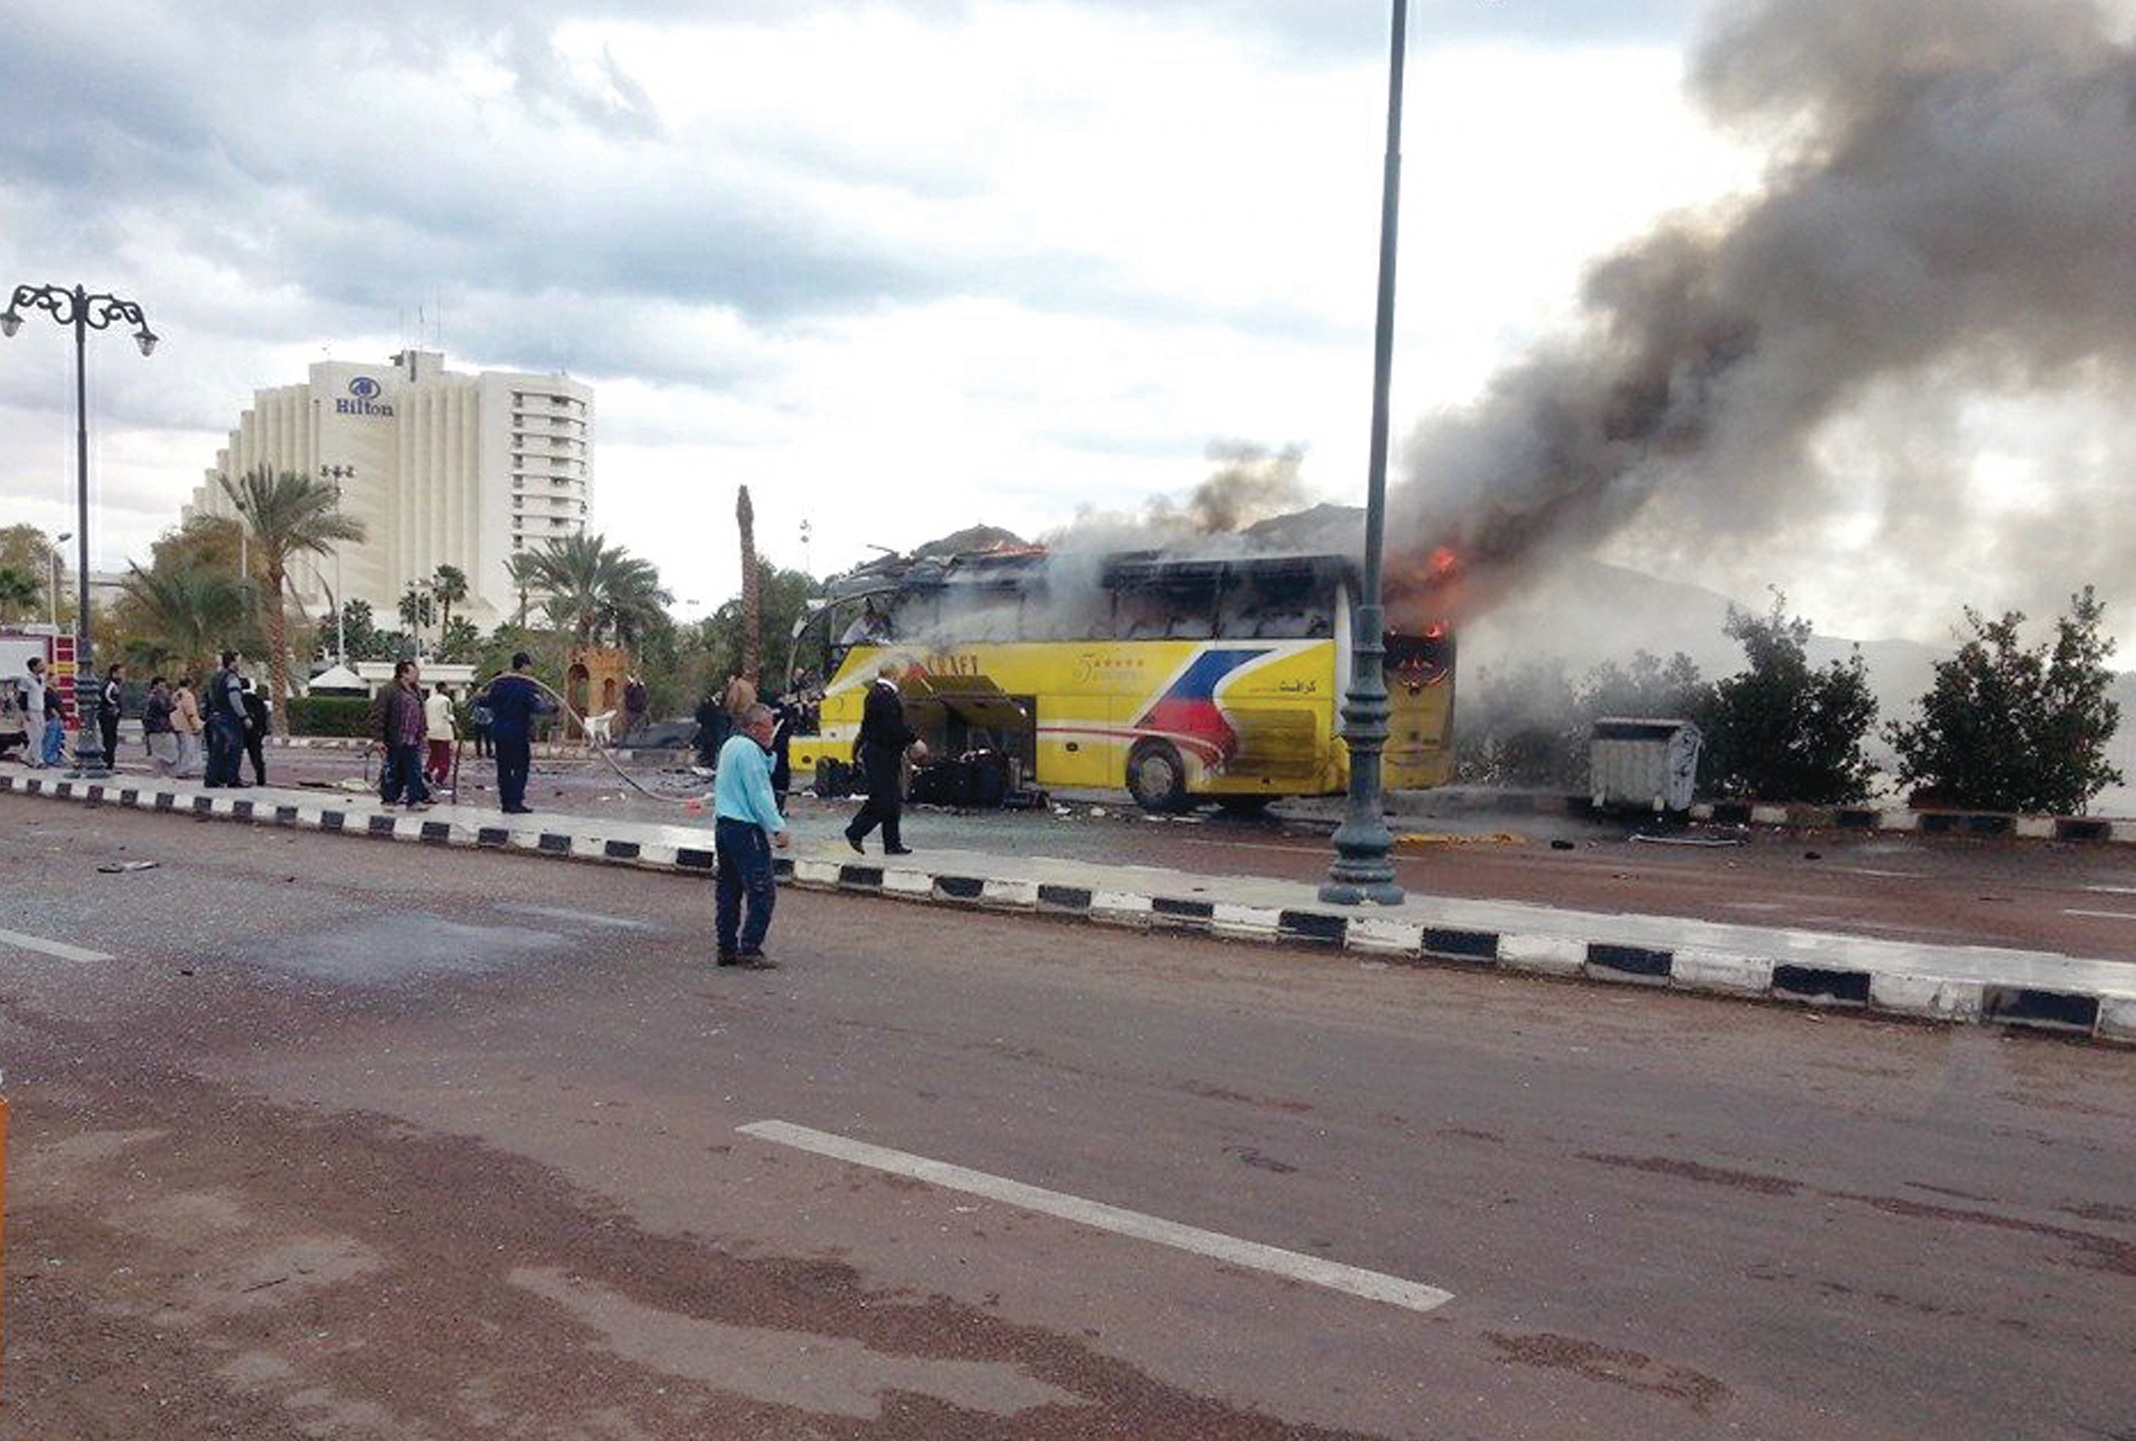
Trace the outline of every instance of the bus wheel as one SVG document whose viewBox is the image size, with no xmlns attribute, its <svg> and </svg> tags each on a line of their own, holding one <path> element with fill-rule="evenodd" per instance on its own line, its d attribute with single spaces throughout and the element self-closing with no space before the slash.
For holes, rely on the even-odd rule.
<svg viewBox="0 0 2136 1441">
<path fill-rule="evenodd" d="M 1182 810 L 1186 799 L 1186 777 L 1184 765 L 1177 751 L 1169 742 L 1146 738 L 1132 748 L 1128 757 L 1126 777 L 1127 790 L 1145 811 L 1160 813 Z"/>
</svg>

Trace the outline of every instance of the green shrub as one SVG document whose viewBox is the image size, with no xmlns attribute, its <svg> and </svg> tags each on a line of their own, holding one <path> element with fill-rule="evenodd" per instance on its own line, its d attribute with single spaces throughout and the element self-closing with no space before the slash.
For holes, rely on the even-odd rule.
<svg viewBox="0 0 2136 1441">
<path fill-rule="evenodd" d="M 369 698 L 336 696 L 292 696 L 287 704 L 290 732 L 293 736 L 369 738 L 372 702 Z"/>
</svg>

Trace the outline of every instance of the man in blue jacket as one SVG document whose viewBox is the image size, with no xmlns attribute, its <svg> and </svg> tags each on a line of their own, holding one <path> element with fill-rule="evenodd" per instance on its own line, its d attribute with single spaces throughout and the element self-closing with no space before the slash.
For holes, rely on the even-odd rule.
<svg viewBox="0 0 2136 1441">
<path fill-rule="evenodd" d="M 771 707 L 756 702 L 743 710 L 739 732 L 728 739 L 719 753 L 714 794 L 717 873 L 716 932 L 718 965 L 757 969 L 775 967 L 762 951 L 777 896 L 771 848 L 785 849 L 791 843 L 786 821 L 780 813 L 770 781 L 769 755 L 776 723 Z M 742 916 L 744 897 L 748 902 L 746 924 Z"/>
<path fill-rule="evenodd" d="M 524 651 L 513 654 L 510 672 L 493 678 L 473 703 L 486 709 L 490 716 L 489 731 L 494 752 L 501 809 L 508 814 L 530 814 L 524 798 L 530 772 L 532 727 L 535 716 L 552 712 L 556 708 L 527 673 L 533 661 Z"/>
</svg>

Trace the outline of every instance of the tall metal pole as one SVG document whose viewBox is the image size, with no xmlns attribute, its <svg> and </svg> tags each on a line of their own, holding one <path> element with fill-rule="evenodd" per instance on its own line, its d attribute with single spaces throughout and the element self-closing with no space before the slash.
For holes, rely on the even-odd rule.
<svg viewBox="0 0 2136 1441">
<path fill-rule="evenodd" d="M 58 625 L 57 597 L 61 559 L 60 546 L 73 537 L 72 533 L 62 532 L 56 538 L 49 557 L 50 622 L 55 634 Z"/>
<path fill-rule="evenodd" d="M 1384 172 L 1364 569 L 1352 640 L 1352 676 L 1343 711 L 1344 736 L 1349 755 L 1348 811 L 1332 840 L 1337 856 L 1318 894 L 1323 901 L 1340 904 L 1401 904 L 1405 893 L 1394 883 L 1393 840 L 1383 818 L 1382 756 L 1388 733 L 1389 704 L 1384 677 L 1384 618 L 1381 583 L 1399 200 L 1401 110 L 1405 52 L 1406 0 L 1393 0 L 1388 119 Z"/>
<path fill-rule="evenodd" d="M 151 354 L 158 339 L 149 329 L 139 304 L 108 294 L 89 295 L 81 284 L 70 288 L 17 286 L 0 321 L 0 333 L 12 338 L 22 324 L 21 308 L 42 309 L 73 330 L 76 353 L 77 402 L 78 602 L 75 675 L 76 700 L 79 719 L 71 777 L 102 778 L 110 773 L 92 708 L 97 704 L 89 596 L 88 434 L 86 416 L 86 339 L 89 329 L 103 330 L 118 320 L 138 326 L 133 336 L 144 357 Z"/>
<path fill-rule="evenodd" d="M 341 543 L 336 541 L 334 553 L 335 572 L 334 587 L 334 605 L 336 621 L 336 665 L 346 666 L 345 623 L 341 566 Z M 321 465 L 320 476 L 331 481 L 334 487 L 337 513 L 342 499 L 342 483 L 344 479 L 353 479 L 356 473 L 354 465 Z"/>
</svg>

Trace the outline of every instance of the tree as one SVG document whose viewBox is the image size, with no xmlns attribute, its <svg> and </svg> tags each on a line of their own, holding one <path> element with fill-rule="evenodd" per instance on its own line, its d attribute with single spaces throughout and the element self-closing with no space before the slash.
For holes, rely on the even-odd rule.
<svg viewBox="0 0 2136 1441">
<path fill-rule="evenodd" d="M 289 657 L 287 616 L 283 601 L 289 560 L 302 553 L 325 554 L 338 542 L 362 540 L 367 532 L 361 522 L 338 512 L 338 489 L 326 481 L 293 472 L 277 472 L 265 466 L 252 469 L 236 482 L 225 474 L 217 479 L 250 530 L 269 592 L 266 619 L 273 724 L 277 735 L 288 736 Z"/>
<path fill-rule="evenodd" d="M 61 581 L 57 600 L 59 622 L 64 628 L 74 613 L 74 592 L 66 585 L 67 569 L 61 546 L 43 531 L 26 523 L 0 527 L 0 568 L 12 570 L 29 580 L 35 593 L 12 606 L 0 603 L 0 620 L 44 620 L 55 569 Z"/>
<path fill-rule="evenodd" d="M 441 564 L 435 568 L 429 589 L 439 605 L 441 631 L 450 630 L 453 617 L 453 607 L 468 600 L 470 592 L 468 578 L 463 570 L 450 564 Z"/>
<path fill-rule="evenodd" d="M 1553 656 L 1529 659 L 1481 670 L 1469 698 L 1457 711 L 1455 767 L 1457 778 L 1466 783 L 1495 786 L 1565 787 L 1578 783 L 1582 763 L 1577 757 L 1581 737 L 1576 696 L 1561 658 Z"/>
<path fill-rule="evenodd" d="M 440 637 L 436 649 L 436 660 L 446 663 L 471 663 L 479 653 L 482 639 L 479 629 L 463 615 L 446 621 L 441 627 Z"/>
<path fill-rule="evenodd" d="M 0 566 L 0 622 L 11 622 L 35 614 L 46 592 L 35 577 L 11 566 Z"/>
<path fill-rule="evenodd" d="M 2106 762 L 2105 749 L 2118 727 L 2119 705 L 2106 695 L 2114 676 L 2105 663 L 2115 645 L 2098 631 L 2104 608 L 2090 585 L 2072 597 L 2070 613 L 2057 618 L 2054 640 L 2026 651 L 2018 636 L 2025 617 L 2014 611 L 1991 623 L 1969 607 L 1964 614 L 1971 633 L 1953 658 L 1937 664 L 1931 689 L 1918 700 L 1919 720 L 1887 726 L 1886 737 L 1898 753 L 1901 783 L 1927 786 L 1937 800 L 1960 807 L 2054 814 L 2079 814 L 2102 788 L 2122 782 L 2122 774 Z"/>
<path fill-rule="evenodd" d="M 373 610 L 369 603 L 360 599 L 351 599 L 340 613 L 339 635 L 345 640 L 347 661 L 379 661 L 397 659 L 400 637 L 395 633 L 379 631 Z M 330 610 L 320 623 L 319 632 L 322 638 L 336 635 L 336 614 Z"/>
<path fill-rule="evenodd" d="M 429 626 L 435 617 L 432 592 L 428 588 L 412 583 L 404 592 L 398 604 L 398 615 L 403 624 L 412 631 Z"/>
<path fill-rule="evenodd" d="M 1816 804 L 1842 803 L 1865 797 L 1876 768 L 1862 748 L 1876 715 L 1876 705 L 1861 654 L 1813 671 L 1806 660 L 1806 644 L 1813 630 L 1807 620 L 1785 616 L 1785 596 L 1776 591 L 1772 612 L 1763 619 L 1730 607 L 1724 633 L 1743 644 L 1750 668 L 1717 683 L 1710 712 L 1702 718 L 1712 783 L 1725 794 Z"/>
<path fill-rule="evenodd" d="M 757 567 L 753 522 L 753 510 L 747 486 L 738 487 L 737 518 L 741 553 L 742 607 L 741 673 L 754 687 L 760 683 L 762 671 L 762 578 Z"/>
<path fill-rule="evenodd" d="M 583 646 L 610 639 L 620 646 L 630 647 L 672 599 L 659 585 L 658 570 L 647 561 L 632 558 L 620 547 L 607 547 L 603 536 L 578 534 L 549 541 L 543 549 L 516 554 L 511 564 L 514 580 L 524 594 L 540 594 L 545 618 L 551 627 L 570 632 L 576 643 Z"/>
<path fill-rule="evenodd" d="M 220 650 L 232 644 L 246 628 L 247 592 L 229 573 L 189 567 L 153 566 L 146 571 L 134 564 L 120 584 L 121 593 L 115 607 L 120 613 L 123 655 L 139 668 L 206 674 Z"/>
<path fill-rule="evenodd" d="M 679 636 L 677 680 L 680 692 L 676 699 L 691 707 L 710 689 L 714 689 L 730 675 L 741 673 L 749 631 L 743 598 L 738 594 Z M 761 613 L 757 634 L 771 637 L 778 648 L 770 657 L 770 675 L 765 687 L 772 693 L 784 688 L 787 678 L 782 668 L 788 664 L 788 638 L 808 599 L 818 592 L 817 581 L 800 571 L 778 569 L 760 557 L 757 563 Z"/>
<path fill-rule="evenodd" d="M 1665 663 L 1651 653 L 1640 649 L 1624 667 L 1612 661 L 1597 665 L 1581 680 L 1579 700 L 1583 731 L 1591 729 L 1592 721 L 1606 717 L 1695 718 L 1709 713 L 1714 699 L 1714 686 L 1700 678 L 1697 665 L 1684 652 L 1677 652 Z"/>
</svg>

